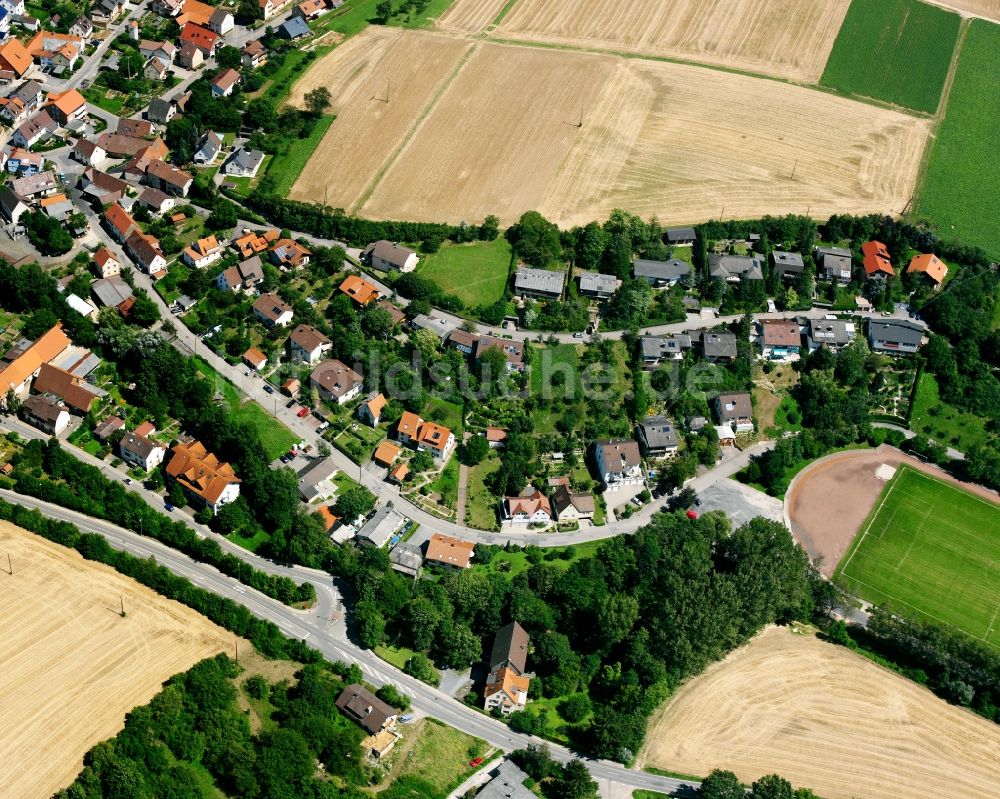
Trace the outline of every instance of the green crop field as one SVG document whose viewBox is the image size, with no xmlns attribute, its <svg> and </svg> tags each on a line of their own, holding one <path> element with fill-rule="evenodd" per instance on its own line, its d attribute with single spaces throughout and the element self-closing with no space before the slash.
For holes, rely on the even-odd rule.
<svg viewBox="0 0 1000 799">
<path fill-rule="evenodd" d="M 478 242 L 456 245 L 445 243 L 437 253 L 423 257 L 417 269 L 419 274 L 434 281 L 446 292 L 456 296 L 469 306 L 491 305 L 502 297 L 506 286 L 511 258 L 511 246 L 502 236 L 491 242 Z"/>
<path fill-rule="evenodd" d="M 850 94 L 876 99 L 919 111 L 936 113 L 959 32 L 960 18 L 958 14 L 914 0 L 853 0 L 840 30 L 820 81 L 822 85 Z"/>
<path fill-rule="evenodd" d="M 868 601 L 890 604 L 896 611 L 951 624 L 975 638 L 1000 647 L 1000 630 L 997 625 L 1000 608 L 1000 507 L 914 469 L 903 466 L 889 482 L 873 512 L 833 577 L 845 588 Z"/>
<path fill-rule="evenodd" d="M 1000 181 L 1000 160 L 997 156 L 997 122 L 996 109 L 1000 108 L 1000 74 L 995 61 L 1000 50 L 1000 25 L 976 19 L 970 23 L 963 45 L 945 116 L 930 147 L 925 177 L 917 202 L 917 216 L 933 221 L 943 236 L 957 238 L 968 244 L 981 246 L 993 257 L 1000 257 L 1000 227 L 996 224 L 1000 214 L 1000 196 L 997 191 Z"/>
</svg>

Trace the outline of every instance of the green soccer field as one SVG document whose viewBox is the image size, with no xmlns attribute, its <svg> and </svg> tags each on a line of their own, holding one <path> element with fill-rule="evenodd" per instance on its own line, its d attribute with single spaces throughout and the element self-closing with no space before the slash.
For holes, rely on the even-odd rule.
<svg viewBox="0 0 1000 799">
<path fill-rule="evenodd" d="M 1000 507 L 911 468 L 901 467 L 890 481 L 846 557 L 835 572 L 834 579 L 852 593 L 871 602 L 891 605 L 896 611 L 951 624 L 975 638 L 1000 647 Z"/>
<path fill-rule="evenodd" d="M 956 13 L 913 0 L 852 0 L 820 81 L 821 85 L 851 94 L 875 99 L 928 113 L 936 113 L 959 32 L 960 18 Z"/>
</svg>

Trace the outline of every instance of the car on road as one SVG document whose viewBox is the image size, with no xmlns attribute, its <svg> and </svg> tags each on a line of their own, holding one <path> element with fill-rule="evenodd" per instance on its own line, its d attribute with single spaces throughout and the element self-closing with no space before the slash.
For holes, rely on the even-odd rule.
<svg viewBox="0 0 1000 799">
<path fill-rule="evenodd" d="M 310 411 L 307 407 L 303 407 L 297 414 L 298 418 L 303 418 L 308 415 Z"/>
<path fill-rule="evenodd" d="M 286 409 L 290 408 L 297 403 L 294 399 L 290 399 L 286 404 L 285 407 Z"/>
<path fill-rule="evenodd" d="M 129 485 L 132 483 L 132 479 L 126 476 L 123 480 L 124 484 Z"/>
<path fill-rule="evenodd" d="M 584 333 L 580 332 L 577 332 L 573 334 L 573 338 L 577 339 L 581 339 L 584 338 Z"/>
<path fill-rule="evenodd" d="M 274 389 L 269 384 L 265 384 L 264 387 L 264 391 L 269 394 L 273 394 L 274 393 Z"/>
<path fill-rule="evenodd" d="M 695 506 L 699 507 L 703 504 L 701 498 L 697 497 L 694 500 L 694 502 Z"/>
<path fill-rule="evenodd" d="M 882 313 L 881 311 L 881 316 L 886 317 L 891 317 L 892 313 L 888 311 L 883 311 Z"/>
<path fill-rule="evenodd" d="M 293 460 L 294 456 L 287 453 L 280 456 L 279 459 L 282 463 L 287 464 Z"/>
<path fill-rule="evenodd" d="M 173 504 L 169 502 L 165 502 L 164 505 L 164 509 L 169 512 L 174 510 L 174 508 Z"/>
<path fill-rule="evenodd" d="M 317 419 L 321 421 L 326 421 L 325 416 L 318 410 L 313 410 L 312 415 Z"/>
<path fill-rule="evenodd" d="M 414 718 L 414 714 L 407 714 L 400 717 L 399 721 L 404 724 L 407 724 L 412 722 Z"/>
<path fill-rule="evenodd" d="M 472 767 L 477 767 L 481 765 L 484 761 L 484 757 L 476 757 L 469 761 L 469 765 Z"/>
</svg>

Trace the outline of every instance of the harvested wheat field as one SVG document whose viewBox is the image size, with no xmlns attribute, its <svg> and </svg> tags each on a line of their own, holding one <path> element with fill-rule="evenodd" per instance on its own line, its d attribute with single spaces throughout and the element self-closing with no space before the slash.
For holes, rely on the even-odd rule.
<svg viewBox="0 0 1000 799">
<path fill-rule="evenodd" d="M 1000 22 L 1000 0 L 928 0 L 930 4 L 940 6 L 957 11 L 964 16 L 976 16 Z"/>
<path fill-rule="evenodd" d="M 851 0 L 656 0 L 623 0 L 613 3 L 602 0 L 519 0 L 497 28 L 496 35 L 515 39 L 684 59 L 809 83 L 818 82 Z"/>
<path fill-rule="evenodd" d="M 505 222 L 513 222 L 522 212 L 537 207 L 557 175 L 561 163 L 578 139 L 581 109 L 595 104 L 618 59 L 612 57 L 481 43 L 419 129 L 360 210 L 365 217 L 427 220 L 476 221 L 493 212 Z"/>
<path fill-rule="evenodd" d="M 300 107 L 304 105 L 304 95 L 317 86 L 327 86 L 332 92 L 331 110 L 338 116 L 289 194 L 292 199 L 321 202 L 332 207 L 350 208 L 378 176 L 385 163 L 406 138 L 439 87 L 447 81 L 471 45 L 465 41 L 431 34 L 409 35 L 397 28 L 370 26 L 317 62 L 295 84 L 289 103 Z"/>
<path fill-rule="evenodd" d="M 52 543 L 3 521 L 0 525 L 0 552 L 6 569 L 9 553 L 15 574 L 0 573 L 0 618 L 4 619 L 3 645 L 0 649 L 0 706 L 4 707 L 0 748 L 0 763 L 4 764 L 3 795 L 23 799 L 47 797 L 71 782 L 82 767 L 83 754 L 94 745 L 120 731 L 126 713 L 135 706 L 147 703 L 159 690 L 163 681 L 198 661 L 231 647 L 232 636 L 195 612 L 156 593 L 104 565 L 84 560 L 77 552 Z M 126 617 L 119 616 L 120 596 L 124 599 Z"/>
<path fill-rule="evenodd" d="M 767 773 L 779 773 L 795 785 L 810 788 L 826 799 L 905 799 L 946 796 L 967 799 L 992 799 L 1000 782 L 1000 730 L 995 724 L 937 698 L 929 691 L 843 648 L 820 640 L 809 634 L 773 627 L 680 688 L 667 705 L 655 714 L 637 766 L 656 766 L 686 773 L 707 774 L 714 768 L 731 769 L 747 784 Z"/>
<path fill-rule="evenodd" d="M 469 33 L 478 33 L 486 30 L 493 21 L 499 14 L 506 4 L 507 0 L 457 0 L 450 5 L 448 9 L 435 23 L 436 27 L 445 30 Z"/>
<path fill-rule="evenodd" d="M 583 128 L 539 210 L 564 224 L 584 224 L 618 207 L 671 224 L 715 218 L 754 218 L 764 214 L 800 213 L 823 219 L 834 213 L 901 212 L 912 194 L 929 129 L 929 121 L 793 85 L 690 66 L 621 58 L 597 102 L 588 107 Z"/>
</svg>

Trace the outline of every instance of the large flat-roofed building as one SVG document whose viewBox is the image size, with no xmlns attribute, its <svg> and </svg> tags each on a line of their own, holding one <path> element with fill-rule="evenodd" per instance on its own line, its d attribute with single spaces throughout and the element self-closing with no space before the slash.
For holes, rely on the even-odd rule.
<svg viewBox="0 0 1000 799">
<path fill-rule="evenodd" d="M 565 273 L 561 271 L 555 271 L 526 267 L 519 267 L 515 277 L 515 294 L 522 297 L 529 297 L 543 299 L 557 299 L 562 296 L 565 280 Z"/>
</svg>

